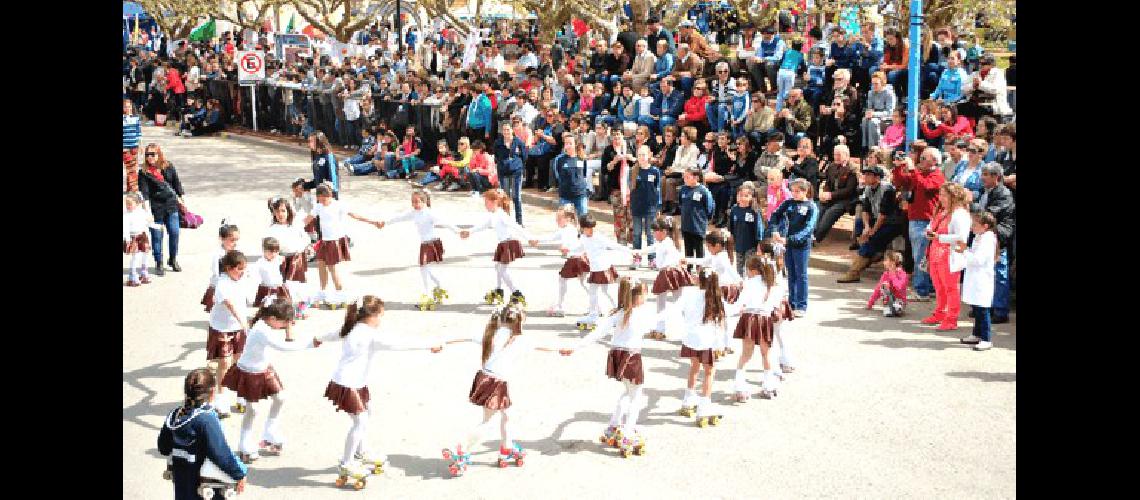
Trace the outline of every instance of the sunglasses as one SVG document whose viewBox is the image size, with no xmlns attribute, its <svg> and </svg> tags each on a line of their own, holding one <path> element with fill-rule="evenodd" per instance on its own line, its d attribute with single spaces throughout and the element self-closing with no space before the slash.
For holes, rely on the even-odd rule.
<svg viewBox="0 0 1140 500">
<path fill-rule="evenodd" d="M 715 73 L 722 74 L 727 74 L 730 72 L 728 71 L 718 71 Z"/>
<path fill-rule="evenodd" d="M 983 151 L 979 149 L 971 149 L 973 148 L 967 150 L 971 153 L 983 153 Z"/>
<path fill-rule="evenodd" d="M 151 152 L 149 152 L 144 154 L 147 157 L 153 157 L 157 156 L 157 153 Z"/>
</svg>

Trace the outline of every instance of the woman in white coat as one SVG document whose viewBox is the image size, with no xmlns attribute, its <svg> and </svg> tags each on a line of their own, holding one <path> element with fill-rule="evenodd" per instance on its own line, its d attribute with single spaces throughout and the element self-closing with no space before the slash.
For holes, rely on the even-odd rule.
<svg viewBox="0 0 1140 500">
<path fill-rule="evenodd" d="M 937 300 L 935 307 L 930 316 L 921 321 L 925 324 L 938 324 L 938 330 L 954 330 L 958 328 L 957 322 L 961 304 L 959 291 L 960 273 L 966 266 L 965 255 L 952 251 L 957 242 L 966 242 L 968 237 L 971 225 L 971 218 L 967 208 L 969 204 L 969 191 L 960 184 L 948 182 L 940 186 L 938 198 L 940 209 L 936 212 L 926 232 L 926 237 L 930 242 L 926 256 L 928 270 L 935 288 Z"/>
<path fill-rule="evenodd" d="M 976 212 L 972 218 L 972 231 L 976 236 L 968 249 L 965 242 L 958 242 L 955 247 L 955 254 L 964 255 L 966 262 L 965 275 L 962 292 L 962 301 L 973 306 L 975 322 L 972 335 L 960 340 L 965 344 L 973 344 L 976 351 L 988 350 L 992 347 L 990 321 L 990 310 L 994 293 L 994 267 L 998 251 L 997 239 L 993 230 L 996 220 L 990 212 Z"/>
<path fill-rule="evenodd" d="M 981 70 L 972 75 L 974 96 L 969 102 L 959 105 L 959 113 L 976 119 L 983 115 L 992 115 L 1004 122 L 1013 115 L 1013 111 L 1008 102 L 1008 89 L 1004 70 L 996 66 L 995 56 L 988 53 L 981 56 Z"/>
</svg>

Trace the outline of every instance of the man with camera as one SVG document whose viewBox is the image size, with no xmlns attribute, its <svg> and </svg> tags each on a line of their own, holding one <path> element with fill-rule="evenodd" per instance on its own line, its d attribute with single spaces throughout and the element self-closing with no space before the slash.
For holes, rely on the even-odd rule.
<svg viewBox="0 0 1140 500">
<path fill-rule="evenodd" d="M 934 289 L 929 273 L 918 268 L 917 264 L 921 261 L 926 252 L 928 242 L 925 235 L 938 198 L 938 192 L 942 184 L 946 182 L 942 172 L 938 167 L 941 162 L 941 152 L 935 148 L 925 148 L 922 153 L 919 165 L 916 169 L 910 157 L 901 158 L 896 154 L 892 180 L 898 189 L 910 193 L 903 196 L 902 201 L 907 201 L 908 234 L 913 260 L 915 264 L 912 275 L 912 283 L 916 296 L 915 301 L 924 302 L 930 301 Z"/>
</svg>

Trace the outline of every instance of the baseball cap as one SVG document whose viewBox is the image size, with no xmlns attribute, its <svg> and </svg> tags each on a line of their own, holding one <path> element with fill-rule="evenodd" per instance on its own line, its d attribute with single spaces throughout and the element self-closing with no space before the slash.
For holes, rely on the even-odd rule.
<svg viewBox="0 0 1140 500">
<path fill-rule="evenodd" d="M 692 21 L 687 19 L 682 21 L 678 24 L 679 28 L 690 28 L 694 27 L 694 25 Z"/>
<path fill-rule="evenodd" d="M 877 165 L 863 165 L 861 169 L 861 173 L 871 173 L 876 175 L 881 178 L 885 176 L 885 174 L 882 169 L 882 168 Z"/>
</svg>

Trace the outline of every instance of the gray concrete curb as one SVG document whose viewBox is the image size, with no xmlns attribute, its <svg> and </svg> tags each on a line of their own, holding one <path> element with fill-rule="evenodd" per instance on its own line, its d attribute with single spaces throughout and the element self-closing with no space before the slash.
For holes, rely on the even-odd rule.
<svg viewBox="0 0 1140 500">
<path fill-rule="evenodd" d="M 308 153 L 308 148 L 302 145 L 284 144 L 278 142 L 228 131 L 220 133 L 219 138 L 253 145 L 270 146 L 295 150 L 304 153 Z M 849 262 L 840 260 L 833 256 L 821 256 L 813 253 L 809 259 L 809 267 L 831 272 L 841 273 L 847 271 Z M 543 196 L 531 191 L 523 191 L 521 198 L 524 204 L 552 209 L 557 207 L 557 197 L 552 198 Z M 613 215 L 611 210 L 598 208 L 591 203 L 588 207 L 588 213 L 599 221 L 613 224 Z M 868 274 L 865 270 L 864 277 Z"/>
</svg>

